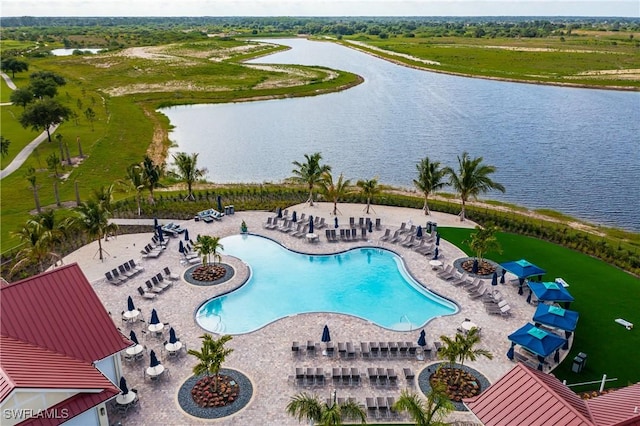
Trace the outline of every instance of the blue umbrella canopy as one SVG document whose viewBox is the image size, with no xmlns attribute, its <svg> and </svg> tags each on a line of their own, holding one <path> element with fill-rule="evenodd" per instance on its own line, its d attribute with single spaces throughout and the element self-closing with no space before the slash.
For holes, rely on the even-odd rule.
<svg viewBox="0 0 640 426">
<path fill-rule="evenodd" d="M 323 331 L 321 341 L 326 343 L 331 341 L 330 333 L 329 330 L 328 325 L 325 325 Z"/>
<path fill-rule="evenodd" d="M 175 331 L 172 326 L 169 331 L 169 338 L 168 342 L 173 344 L 177 342 L 178 341 Z"/>
<path fill-rule="evenodd" d="M 533 318 L 533 322 L 547 325 L 567 331 L 574 331 L 576 327 L 579 316 L 578 312 L 564 309 L 553 305 L 543 304 L 539 304 L 534 314 Z"/>
<path fill-rule="evenodd" d="M 126 395 L 129 391 L 128 387 L 127 386 L 126 380 L 124 376 L 121 376 L 119 386 L 123 395 Z"/>
<path fill-rule="evenodd" d="M 516 261 L 512 261 L 501 264 L 502 268 L 514 274 L 517 278 L 521 279 L 525 279 L 532 276 L 536 276 L 545 274 L 547 272 L 545 270 L 523 259 Z"/>
<path fill-rule="evenodd" d="M 179 249 L 178 249 L 180 253 L 184 253 L 185 249 L 184 250 L 184 245 L 182 240 L 180 240 L 179 243 Z"/>
<path fill-rule="evenodd" d="M 512 342 L 521 346 L 541 357 L 546 357 L 558 349 L 565 343 L 565 339 L 561 337 L 536 327 L 532 324 L 528 323 L 508 336 L 508 339 Z"/>
<path fill-rule="evenodd" d="M 497 272 L 494 272 L 492 276 L 492 280 L 491 285 L 493 286 L 497 286 L 498 284 L 498 276 Z"/>
<path fill-rule="evenodd" d="M 293 211 L 291 220 L 294 222 L 297 222 L 297 212 L 295 211 Z"/>
<path fill-rule="evenodd" d="M 184 241 L 189 241 L 189 234 L 188 229 L 185 229 L 184 234 Z"/>
<path fill-rule="evenodd" d="M 310 216 L 309 219 L 309 224 L 308 233 L 313 233 L 314 227 L 314 220 L 313 216 Z"/>
<path fill-rule="evenodd" d="M 160 364 L 159 360 L 158 360 L 154 350 L 151 350 L 150 355 L 150 367 L 155 367 L 159 365 Z"/>
<path fill-rule="evenodd" d="M 151 313 L 150 324 L 159 324 L 160 322 L 158 317 L 157 312 L 154 307 Z"/>
<path fill-rule="evenodd" d="M 139 342 L 135 333 L 132 329 L 130 332 L 130 340 L 134 342 L 137 345 L 139 345 Z"/>
<path fill-rule="evenodd" d="M 421 225 L 418 225 L 416 232 L 416 237 L 418 238 L 422 238 L 423 234 L 423 230 Z"/>
<path fill-rule="evenodd" d="M 222 199 L 220 195 L 218 195 L 217 198 L 217 203 L 218 211 L 222 212 L 223 209 L 222 204 Z"/>
<path fill-rule="evenodd" d="M 427 345 L 426 340 L 426 334 L 424 330 L 424 328 L 421 332 L 419 337 L 417 343 L 419 346 L 423 347 Z"/>
<path fill-rule="evenodd" d="M 133 311 L 135 310 L 135 306 L 133 302 L 133 300 L 131 296 L 128 296 L 127 303 L 127 310 L 129 311 Z"/>
<path fill-rule="evenodd" d="M 535 294 L 539 301 L 568 302 L 575 301 L 572 295 L 560 284 L 553 282 L 529 282 L 528 284 L 532 292 Z"/>
</svg>

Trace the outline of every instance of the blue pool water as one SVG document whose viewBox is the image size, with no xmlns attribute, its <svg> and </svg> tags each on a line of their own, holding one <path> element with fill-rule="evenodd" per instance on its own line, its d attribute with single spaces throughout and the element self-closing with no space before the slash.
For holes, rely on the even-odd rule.
<svg viewBox="0 0 640 426">
<path fill-rule="evenodd" d="M 455 304 L 424 289 L 406 272 L 401 258 L 391 251 L 375 248 L 360 248 L 333 255 L 310 255 L 293 252 L 267 238 L 248 235 L 236 235 L 220 239 L 224 249 L 221 253 L 239 258 L 249 265 L 252 272 L 249 281 L 233 292 L 210 300 L 202 305 L 196 312 L 196 320 L 205 329 L 215 333 L 236 334 L 251 332 L 281 318 L 301 313 L 318 312 L 329 312 L 353 315 L 370 321 L 382 327 L 397 330 L 410 330 L 420 327 L 433 318 L 458 312 Z"/>
</svg>

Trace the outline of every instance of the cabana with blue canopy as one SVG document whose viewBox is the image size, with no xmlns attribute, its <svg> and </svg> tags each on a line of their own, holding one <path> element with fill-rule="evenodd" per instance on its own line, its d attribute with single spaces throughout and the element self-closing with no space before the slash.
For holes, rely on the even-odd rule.
<svg viewBox="0 0 640 426">
<path fill-rule="evenodd" d="M 564 309 L 553 305 L 543 304 L 539 304 L 534 314 L 533 319 L 534 323 L 538 324 L 542 324 L 567 331 L 575 331 L 575 330 L 579 316 L 579 312 Z"/>
<path fill-rule="evenodd" d="M 515 345 L 519 345 L 537 355 L 540 363 L 537 369 L 542 370 L 542 364 L 545 358 L 554 352 L 559 350 L 564 344 L 566 339 L 541 329 L 529 323 L 528 323 L 507 337 L 512 343 L 507 355 L 511 359 L 513 359 Z"/>
<path fill-rule="evenodd" d="M 562 285 L 555 282 L 529 282 L 528 285 L 539 301 L 544 302 L 565 302 L 565 308 L 569 306 L 570 302 L 574 301 L 573 297 Z"/>
<path fill-rule="evenodd" d="M 523 295 L 523 286 L 525 279 L 534 276 L 538 276 L 540 280 L 542 275 L 546 273 L 545 270 L 531 263 L 524 259 L 520 259 L 522 260 L 506 262 L 500 265 L 503 269 L 508 271 L 514 274 L 519 280 L 520 287 L 519 288 L 518 294 Z"/>
</svg>

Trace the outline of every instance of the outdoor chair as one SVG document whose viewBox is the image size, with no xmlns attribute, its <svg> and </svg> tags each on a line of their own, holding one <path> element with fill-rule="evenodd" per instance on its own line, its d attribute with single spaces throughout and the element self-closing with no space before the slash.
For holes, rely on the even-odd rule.
<svg viewBox="0 0 640 426">
<path fill-rule="evenodd" d="M 400 228 L 398 229 L 399 233 L 403 233 L 407 230 L 406 225 L 406 223 L 404 222 L 402 222 Z"/>
<path fill-rule="evenodd" d="M 380 236 L 380 241 L 388 241 L 391 237 L 390 230 L 388 227 L 385 231 L 384 235 L 381 238 Z"/>
<path fill-rule="evenodd" d="M 401 236 L 401 234 L 399 230 L 396 230 L 393 235 L 393 237 L 388 241 L 393 244 L 394 244 L 400 240 Z"/>
<path fill-rule="evenodd" d="M 351 228 L 355 227 L 355 221 L 354 217 L 350 217 L 349 222 L 349 224 Z"/>
<path fill-rule="evenodd" d="M 132 259 L 130 259 L 129 262 L 128 262 L 131 267 L 139 271 L 140 272 L 144 271 L 144 267 L 135 263 L 136 262 Z"/>
<path fill-rule="evenodd" d="M 127 278 L 127 279 L 132 277 L 136 274 L 128 271 L 127 271 L 124 265 L 119 265 L 118 268 L 119 274 L 122 276 Z"/>
<path fill-rule="evenodd" d="M 327 226 L 325 222 L 325 218 L 323 216 L 318 223 L 317 228 L 320 229 L 321 229 Z"/>
<path fill-rule="evenodd" d="M 376 218 L 375 223 L 375 228 L 376 230 L 380 230 L 381 228 L 381 220 L 380 218 Z"/>
<path fill-rule="evenodd" d="M 327 241 L 328 242 L 332 242 L 331 233 L 329 229 L 326 229 L 325 232 L 326 237 Z"/>
<path fill-rule="evenodd" d="M 145 291 L 140 285 L 137 289 L 139 294 L 143 297 L 149 299 L 155 299 L 156 295 L 156 294 L 149 292 Z"/>
<path fill-rule="evenodd" d="M 105 276 L 108 282 L 115 285 L 119 285 L 123 282 L 118 279 L 114 278 L 111 272 L 107 272 L 106 271 Z"/>
<path fill-rule="evenodd" d="M 145 283 L 148 292 L 159 293 L 163 292 L 162 291 L 162 289 L 152 284 L 152 281 L 148 280 Z M 154 277 L 152 277 L 152 280 L 156 278 Z"/>
<path fill-rule="evenodd" d="M 167 278 L 170 280 L 174 281 L 179 279 L 179 276 L 177 274 L 171 273 L 170 269 L 167 267 L 166 266 L 163 270 L 164 273 L 166 278 Z"/>
<path fill-rule="evenodd" d="M 162 290 L 165 290 L 171 286 L 171 282 L 169 281 L 164 281 L 164 279 L 162 275 L 162 273 L 158 273 L 155 277 L 157 282 L 153 284 Z"/>
</svg>

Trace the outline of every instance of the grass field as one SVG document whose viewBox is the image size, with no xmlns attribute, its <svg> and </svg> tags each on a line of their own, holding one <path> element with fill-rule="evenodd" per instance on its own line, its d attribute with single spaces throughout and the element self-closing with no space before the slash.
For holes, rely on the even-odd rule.
<svg viewBox="0 0 640 426">
<path fill-rule="evenodd" d="M 569 384 L 601 379 L 603 374 L 619 380 L 609 383 L 609 387 L 619 387 L 640 381 L 640 371 L 637 350 L 640 346 L 640 334 L 637 329 L 629 331 L 613 321 L 617 318 L 623 318 L 640 326 L 640 312 L 637 307 L 640 296 L 640 280 L 604 262 L 562 247 L 536 239 L 513 234 L 499 233 L 498 238 L 502 248 L 502 253 L 488 253 L 485 257 L 500 263 L 513 260 L 525 259 L 547 270 L 544 281 L 552 281 L 557 277 L 561 277 L 570 284 L 569 290 L 575 299 L 570 308 L 579 312 L 580 316 L 573 345 L 569 355 L 553 373 L 561 379 L 566 379 Z M 474 254 L 463 241 L 469 239 L 469 229 L 451 228 L 439 228 L 442 237 L 463 249 L 469 256 Z M 588 355 L 586 367 L 579 375 L 570 371 L 574 356 L 581 351 Z M 521 325 L 513 324 L 514 331 Z"/>
<path fill-rule="evenodd" d="M 629 35 L 620 34 L 603 38 L 594 36 L 568 37 L 563 41 L 558 37 L 519 39 L 510 38 L 478 39 L 463 37 L 398 37 L 386 39 L 360 35 L 348 38 L 385 51 L 382 55 L 410 65 L 440 71 L 469 75 L 537 82 L 560 83 L 594 86 L 608 86 L 640 88 L 640 60 L 639 49 Z M 403 57 L 390 55 L 393 52 L 436 62 L 440 65 L 430 65 Z"/>
</svg>

